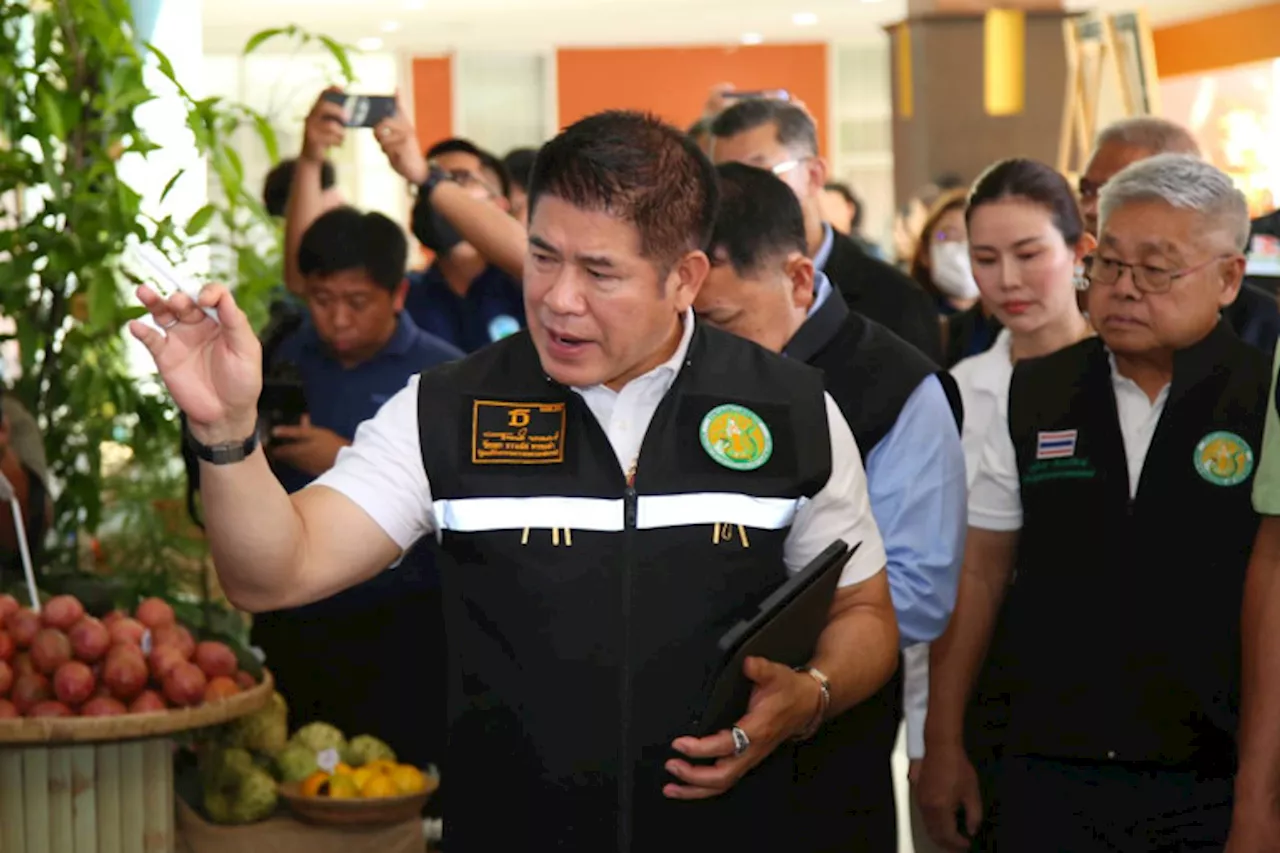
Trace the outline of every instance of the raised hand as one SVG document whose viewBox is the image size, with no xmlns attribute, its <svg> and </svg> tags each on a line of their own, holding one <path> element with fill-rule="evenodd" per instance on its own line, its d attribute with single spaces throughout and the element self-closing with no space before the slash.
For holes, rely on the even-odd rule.
<svg viewBox="0 0 1280 853">
<path fill-rule="evenodd" d="M 223 285 L 208 285 L 199 293 L 198 302 L 182 292 L 165 299 L 145 285 L 138 288 L 136 294 L 162 332 L 138 320 L 130 323 L 130 332 L 147 347 L 155 362 L 162 380 L 178 405 L 186 413 L 193 436 L 206 445 L 246 439 L 257 426 L 257 403 L 262 387 L 262 349 L 247 318 Z M 216 321 L 203 312 L 205 307 L 216 310 Z"/>
<path fill-rule="evenodd" d="M 318 99 L 305 120 L 303 144 L 301 155 L 305 160 L 322 161 L 326 158 L 329 149 L 340 145 L 345 141 L 346 130 L 345 123 L 346 117 L 342 106 L 325 99 L 325 94 L 342 92 L 337 87 L 329 87 Z"/>
<path fill-rule="evenodd" d="M 396 114 L 380 122 L 374 129 L 376 139 L 394 170 L 412 184 L 421 185 L 426 181 L 428 174 L 428 164 L 419 144 L 415 129 L 410 120 L 403 97 L 397 92 L 396 96 L 397 106 Z"/>
</svg>

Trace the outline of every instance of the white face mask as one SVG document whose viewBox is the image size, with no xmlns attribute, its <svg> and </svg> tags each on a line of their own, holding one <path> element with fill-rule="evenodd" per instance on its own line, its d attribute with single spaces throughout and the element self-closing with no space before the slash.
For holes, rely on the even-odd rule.
<svg viewBox="0 0 1280 853">
<path fill-rule="evenodd" d="M 968 242 L 934 242 L 930 248 L 930 273 L 935 284 L 942 293 L 949 298 L 961 300 L 973 299 L 979 296 L 979 290 L 972 272 Z"/>
</svg>

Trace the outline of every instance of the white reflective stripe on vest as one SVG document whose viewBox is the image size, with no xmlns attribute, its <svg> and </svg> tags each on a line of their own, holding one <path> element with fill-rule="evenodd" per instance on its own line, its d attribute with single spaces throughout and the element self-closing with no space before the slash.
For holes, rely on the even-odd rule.
<svg viewBox="0 0 1280 853">
<path fill-rule="evenodd" d="M 502 530 L 543 529 L 566 529 L 608 532 L 621 532 L 624 528 L 624 505 L 622 500 L 544 496 L 538 497 L 473 498 L 436 500 L 432 503 L 438 530 L 462 533 L 473 533 Z"/>
<path fill-rule="evenodd" d="M 653 529 L 708 524 L 727 524 L 765 530 L 779 530 L 790 526 L 798 509 L 804 502 L 804 498 L 765 498 L 733 493 L 688 493 L 684 494 L 641 496 L 638 500 L 637 525 L 638 529 Z"/>
<path fill-rule="evenodd" d="M 624 528 L 624 501 L 607 499 L 541 496 L 526 497 L 441 499 L 434 501 L 433 508 L 438 530 L 462 533 L 531 529 L 564 529 L 620 533 Z M 763 530 L 777 530 L 789 527 L 804 499 L 763 498 L 733 493 L 688 493 L 671 495 L 639 496 L 637 503 L 637 528 L 646 530 L 708 524 L 728 524 Z"/>
</svg>

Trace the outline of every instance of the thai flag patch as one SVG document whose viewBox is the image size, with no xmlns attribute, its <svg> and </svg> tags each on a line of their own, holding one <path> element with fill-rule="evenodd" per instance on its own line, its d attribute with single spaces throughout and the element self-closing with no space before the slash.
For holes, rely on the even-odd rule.
<svg viewBox="0 0 1280 853">
<path fill-rule="evenodd" d="M 1073 457 L 1075 452 L 1078 430 L 1063 430 L 1037 433 L 1037 447 L 1036 460 L 1042 460 Z"/>
</svg>

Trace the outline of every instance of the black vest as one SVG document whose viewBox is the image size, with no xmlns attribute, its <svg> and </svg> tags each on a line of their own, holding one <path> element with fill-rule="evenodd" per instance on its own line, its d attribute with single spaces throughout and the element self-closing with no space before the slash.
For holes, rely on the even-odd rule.
<svg viewBox="0 0 1280 853">
<path fill-rule="evenodd" d="M 577 393 L 546 378 L 528 334 L 522 332 L 462 360 L 424 373 L 420 388 L 421 446 L 442 538 L 441 570 L 451 668 L 449 782 L 450 849 L 470 853 L 533 845 L 539 849 L 645 851 L 693 848 L 737 830 L 758 838 L 762 804 L 781 795 L 768 782 L 790 779 L 790 750 L 785 749 L 728 795 L 711 802 L 679 803 L 662 796 L 673 739 L 693 733 L 719 636 L 786 579 L 782 548 L 797 504 L 821 491 L 831 475 L 830 443 L 820 373 L 737 338 L 698 326 L 684 364 L 647 430 L 632 484 L 625 477 L 603 430 Z M 753 470 L 734 470 L 713 460 L 701 437 L 708 414 L 726 403 L 748 408 L 767 425 L 773 446 L 766 462 Z"/>
<path fill-rule="evenodd" d="M 1240 672 L 1240 614 L 1245 571 L 1259 520 L 1250 502 L 1254 457 L 1260 451 L 1270 380 L 1267 359 L 1220 324 L 1206 339 L 1175 356 L 1173 381 L 1144 465 L 1135 499 L 1130 499 L 1127 469 L 1107 351 L 1097 338 L 1016 367 L 1010 388 L 1009 425 L 1017 455 L 1024 515 L 1015 576 L 1003 608 L 999 656 L 1009 679 L 1009 748 L 1013 753 L 1196 766 L 1227 773 L 1234 767 Z"/>
</svg>

